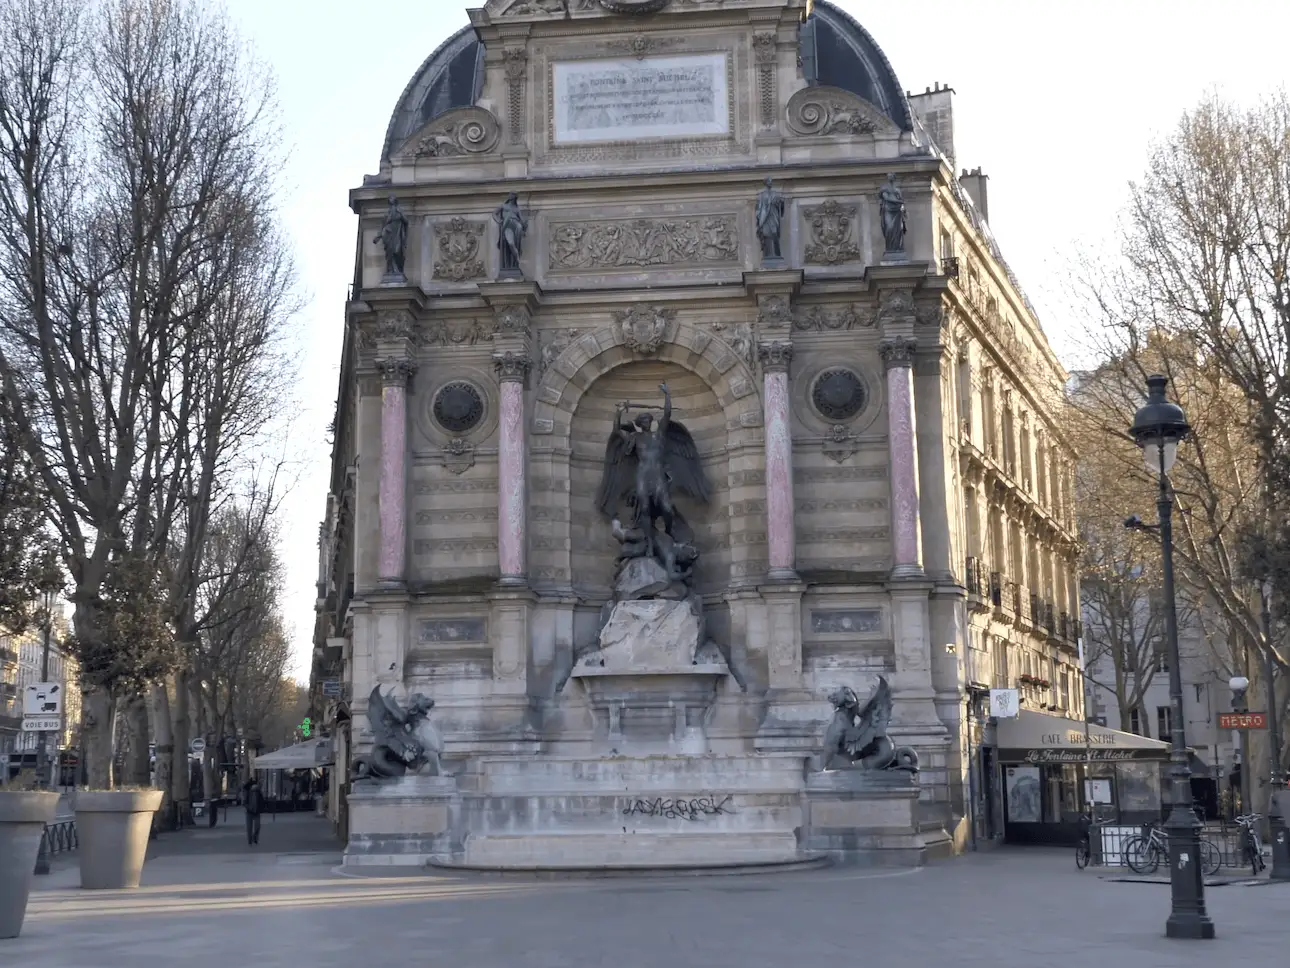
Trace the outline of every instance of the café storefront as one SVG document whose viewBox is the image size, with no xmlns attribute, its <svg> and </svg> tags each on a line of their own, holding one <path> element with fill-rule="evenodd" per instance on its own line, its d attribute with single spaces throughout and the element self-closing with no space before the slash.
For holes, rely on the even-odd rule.
<svg viewBox="0 0 1290 968">
<path fill-rule="evenodd" d="M 1078 839 L 1080 812 L 1089 811 L 1097 820 L 1136 824 L 1160 817 L 1162 778 L 1169 756 L 1168 744 L 1151 738 L 1022 709 L 1016 717 L 999 719 L 995 728 L 999 807 L 1004 820 L 1004 842 L 1039 844 L 1072 844 Z"/>
</svg>

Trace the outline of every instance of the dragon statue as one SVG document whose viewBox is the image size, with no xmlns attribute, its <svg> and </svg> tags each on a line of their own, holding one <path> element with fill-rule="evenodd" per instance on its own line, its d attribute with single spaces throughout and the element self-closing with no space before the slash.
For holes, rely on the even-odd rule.
<svg viewBox="0 0 1290 968">
<path fill-rule="evenodd" d="M 438 776 L 441 770 L 440 758 L 443 748 L 442 739 L 427 717 L 435 701 L 420 693 L 414 693 L 408 698 L 406 710 L 401 707 L 393 695 L 382 696 L 379 685 L 373 688 L 368 701 L 368 718 L 375 742 L 371 752 L 356 758 L 353 773 L 356 779 L 388 779 L 407 775 Z"/>
<path fill-rule="evenodd" d="M 841 759 L 845 768 L 859 768 L 869 770 L 902 770 L 917 774 L 919 768 L 918 755 L 911 747 L 896 747 L 887 734 L 893 706 L 891 687 L 885 677 L 880 676 L 873 693 L 863 707 L 853 689 L 847 686 L 837 687 L 828 698 L 836 710 L 826 732 L 821 764 L 823 769 L 832 769 L 835 760 Z"/>
</svg>

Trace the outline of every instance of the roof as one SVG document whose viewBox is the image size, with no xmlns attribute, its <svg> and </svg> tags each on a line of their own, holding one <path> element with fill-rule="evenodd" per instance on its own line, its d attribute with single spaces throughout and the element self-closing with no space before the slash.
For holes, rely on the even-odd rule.
<svg viewBox="0 0 1290 968">
<path fill-rule="evenodd" d="M 817 0 L 811 19 L 815 32 L 815 77 L 807 82 L 844 89 L 870 101 L 903 130 L 912 130 L 913 123 L 908 101 L 889 61 L 868 32 L 850 16 L 826 0 Z M 382 161 L 425 123 L 451 110 L 474 105 L 481 94 L 484 75 L 484 49 L 473 27 L 465 26 L 452 35 L 422 63 L 402 93 L 387 128 L 382 153 Z"/>
</svg>

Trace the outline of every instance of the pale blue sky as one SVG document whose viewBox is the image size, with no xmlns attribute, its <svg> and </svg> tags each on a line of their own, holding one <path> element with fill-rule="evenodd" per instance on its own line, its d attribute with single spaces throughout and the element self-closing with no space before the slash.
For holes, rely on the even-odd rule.
<svg viewBox="0 0 1290 968">
<path fill-rule="evenodd" d="M 990 223 L 1061 356 L 1071 350 L 1070 325 L 1060 312 L 1066 261 L 1078 243 L 1097 245 L 1112 228 L 1129 180 L 1141 173 L 1149 144 L 1211 88 L 1243 101 L 1288 83 L 1284 48 L 1290 33 L 1290 3 L 1285 0 L 1083 0 L 1077 3 L 1054 0 L 920 0 L 916 3 L 839 1 L 881 45 L 906 89 L 920 91 L 938 81 L 955 87 L 955 134 L 959 167 L 982 167 L 990 176 Z M 347 192 L 378 167 L 380 146 L 394 103 L 416 68 L 450 32 L 465 24 L 467 4 L 451 0 L 412 0 L 403 3 L 351 0 L 226 0 L 233 19 L 276 74 L 290 160 L 283 177 L 286 223 L 295 240 L 306 307 L 299 320 L 302 351 L 301 411 L 294 435 L 311 456 L 285 506 L 288 621 L 294 630 L 297 675 L 307 676 L 317 563 L 316 535 L 328 485 L 329 453 L 324 434 L 334 408 L 346 288 L 352 275 L 356 224 L 347 206 Z"/>
</svg>

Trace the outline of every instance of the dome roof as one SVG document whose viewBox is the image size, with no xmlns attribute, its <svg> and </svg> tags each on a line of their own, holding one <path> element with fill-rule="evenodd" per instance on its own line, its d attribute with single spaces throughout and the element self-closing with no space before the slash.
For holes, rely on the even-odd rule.
<svg viewBox="0 0 1290 968">
<path fill-rule="evenodd" d="M 891 65 L 870 34 L 850 16 L 826 0 L 816 0 L 812 17 L 815 41 L 814 75 L 807 82 L 844 89 L 871 102 L 904 131 L 913 128 L 909 105 Z M 483 86 L 484 50 L 472 26 L 466 26 L 451 36 L 424 61 L 403 92 L 389 123 L 382 153 L 382 160 L 426 122 L 453 109 L 474 105 L 480 95 Z"/>
</svg>

